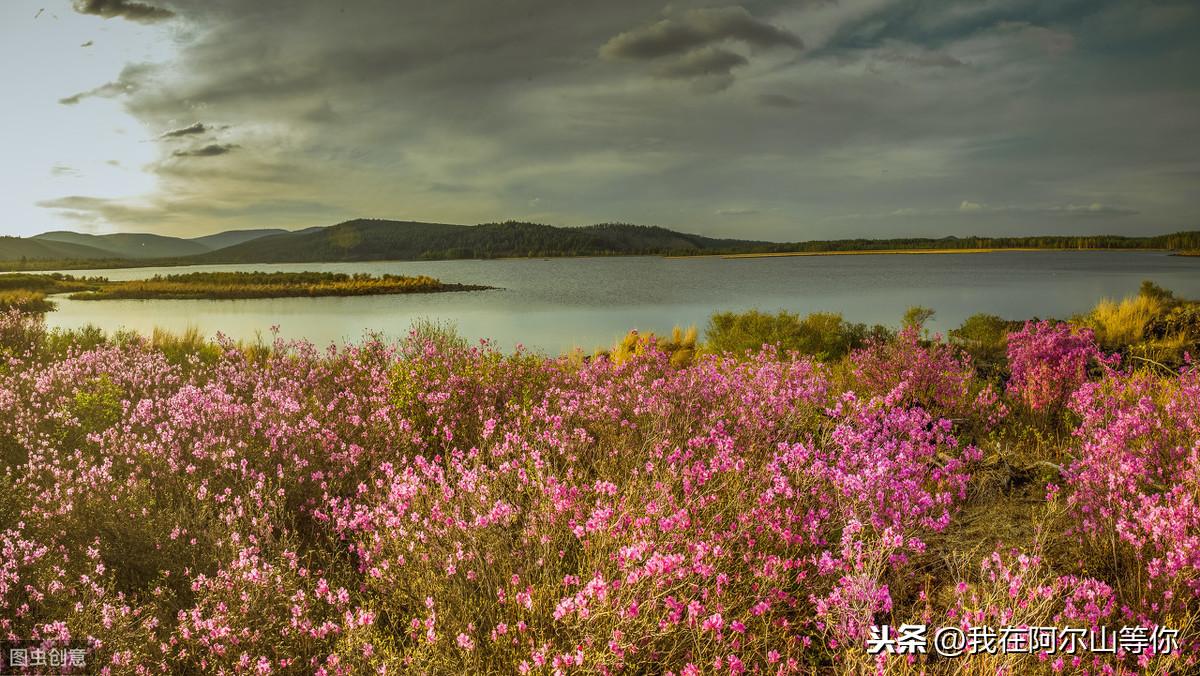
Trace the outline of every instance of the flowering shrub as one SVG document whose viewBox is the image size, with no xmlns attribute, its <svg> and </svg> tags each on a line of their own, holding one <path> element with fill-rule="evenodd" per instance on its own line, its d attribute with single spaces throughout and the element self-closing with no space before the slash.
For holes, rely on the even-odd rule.
<svg viewBox="0 0 1200 676">
<path fill-rule="evenodd" d="M 616 359 L 551 358 L 416 334 L 395 345 L 376 340 L 326 350 L 280 340 L 256 350 L 221 341 L 189 356 L 136 337 L 53 347 L 38 321 L 3 314 L 4 358 L 0 366 L 0 635 L 6 639 L 79 640 L 91 645 L 90 664 L 103 673 L 783 673 L 896 666 L 864 655 L 870 625 L 904 617 L 962 507 L 972 501 L 987 430 L 999 423 L 1004 404 L 948 346 L 909 335 L 856 352 L 858 372 L 851 388 L 835 387 L 838 366 L 766 351 L 740 358 L 706 354 L 682 362 L 651 342 Z M 1041 560 L 989 557 L 969 585 L 929 606 L 927 618 L 1081 622 L 1179 622 L 1195 610 L 1200 386 L 1193 370 L 1173 379 L 1115 373 L 1079 389 L 1072 406 L 1080 415 L 1078 462 L 1069 468 L 1061 499 L 1083 515 L 1072 531 L 1099 551 L 1110 535 L 1125 547 L 1112 570 L 1139 570 L 1145 582 L 1135 593 L 1125 578 L 1051 569 Z"/>
<path fill-rule="evenodd" d="M 1068 324 L 1045 321 L 1036 322 L 1030 321 L 1020 331 L 1009 334 L 1007 351 L 1011 375 L 1008 385 L 1009 392 L 1035 411 L 1054 411 L 1064 406 L 1072 393 L 1088 379 L 1088 367 L 1092 362 L 1113 366 L 1117 363 L 1117 356 L 1106 357 L 1099 348 L 1091 329 L 1075 328 Z"/>
<path fill-rule="evenodd" d="M 860 388 L 868 392 L 899 397 L 901 401 L 952 418 L 970 418 L 979 422 L 981 427 L 990 427 L 1005 417 L 1007 410 L 992 385 L 978 383 L 969 356 L 936 337 L 931 341 L 922 341 L 920 325 L 910 325 L 900 331 L 894 340 L 875 340 L 850 356 Z"/>
<path fill-rule="evenodd" d="M 30 357 L 30 351 L 36 348 L 45 333 L 42 315 L 25 313 L 16 308 L 0 309 L 0 359 L 6 359 L 12 357 Z"/>
<path fill-rule="evenodd" d="M 1200 595 L 1200 473 L 1200 369 L 1186 368 L 1174 379 L 1166 380 L 1149 376 L 1113 377 L 1083 386 L 1075 395 L 1070 407 L 1082 417 L 1078 430 L 1080 458 L 1068 469 L 1068 503 L 1079 513 L 1078 527 L 1083 538 L 1115 559 L 1114 564 L 1136 567 L 1144 584 L 1134 588 L 1138 619 L 1162 619 L 1193 610 Z"/>
</svg>

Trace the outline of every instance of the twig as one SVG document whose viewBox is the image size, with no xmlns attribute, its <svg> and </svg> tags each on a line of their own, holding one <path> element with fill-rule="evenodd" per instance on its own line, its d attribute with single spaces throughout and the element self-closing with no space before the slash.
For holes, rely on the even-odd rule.
<svg viewBox="0 0 1200 676">
<path fill-rule="evenodd" d="M 1176 371 L 1158 361 L 1147 358 L 1134 355 L 1130 355 L 1131 358 L 1145 362 L 1159 367 L 1171 375 L 1176 375 Z"/>
</svg>

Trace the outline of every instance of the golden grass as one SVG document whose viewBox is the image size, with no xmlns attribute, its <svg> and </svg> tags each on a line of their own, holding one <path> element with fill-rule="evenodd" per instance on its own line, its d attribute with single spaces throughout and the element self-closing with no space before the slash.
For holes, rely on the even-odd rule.
<svg viewBox="0 0 1200 676">
<path fill-rule="evenodd" d="M 39 291 L 15 290 L 17 291 L 0 291 L 0 311 L 16 310 L 23 313 L 44 313 L 54 309 L 54 303 L 46 299 L 45 294 Z"/>
<path fill-rule="evenodd" d="M 1147 338 L 1147 331 L 1152 321 L 1165 310 L 1163 300 L 1142 295 L 1138 295 L 1117 302 L 1107 299 L 1100 301 L 1092 311 L 1089 318 L 1102 345 L 1109 346 L 1133 345 Z"/>
<path fill-rule="evenodd" d="M 652 344 L 671 355 L 670 361 L 673 366 L 680 367 L 689 365 L 695 358 L 697 344 L 698 332 L 695 326 L 691 326 L 686 329 L 676 326 L 673 330 L 670 338 L 656 336 L 652 333 L 640 334 L 636 331 L 631 331 L 614 345 L 610 351 L 598 350 L 596 356 L 607 355 L 614 363 L 623 363 L 634 356 L 645 353 Z"/>
</svg>

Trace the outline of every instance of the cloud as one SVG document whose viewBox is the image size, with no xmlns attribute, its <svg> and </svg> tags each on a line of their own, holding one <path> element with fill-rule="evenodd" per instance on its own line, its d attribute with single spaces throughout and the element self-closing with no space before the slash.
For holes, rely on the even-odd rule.
<svg viewBox="0 0 1200 676">
<path fill-rule="evenodd" d="M 717 209 L 714 213 L 719 216 L 734 217 L 747 216 L 760 214 L 761 210 L 750 208 L 726 208 L 724 209 Z"/>
<path fill-rule="evenodd" d="M 691 78 L 716 75 L 729 75 L 731 69 L 748 64 L 748 60 L 742 55 L 716 47 L 707 47 L 689 52 L 675 59 L 661 63 L 654 71 L 657 76 L 667 78 Z"/>
<path fill-rule="evenodd" d="M 76 105 L 84 99 L 93 97 L 110 98 L 129 94 L 137 90 L 148 76 L 154 72 L 155 68 L 152 64 L 136 63 L 123 68 L 117 80 L 106 83 L 92 89 L 59 99 L 59 103 L 65 105 Z"/>
<path fill-rule="evenodd" d="M 226 154 L 239 147 L 232 144 L 209 144 L 207 145 L 187 150 L 177 150 L 172 153 L 172 157 L 212 157 Z"/>
<path fill-rule="evenodd" d="M 165 20 L 175 16 L 174 12 L 167 9 L 139 2 L 128 0 L 75 0 L 74 7 L 77 12 L 84 14 L 89 14 L 107 18 L 121 17 L 137 22 L 150 23 Z"/>
<path fill-rule="evenodd" d="M 175 138 L 204 133 L 210 129 L 200 122 L 197 122 L 186 127 L 170 130 L 161 134 L 159 138 L 166 139 Z"/>
<path fill-rule="evenodd" d="M 128 92 L 130 88 L 115 81 L 104 84 L 92 89 L 59 99 L 59 103 L 63 105 L 75 105 L 87 98 L 94 97 L 111 98 Z"/>
<path fill-rule="evenodd" d="M 1084 205 L 1070 204 L 1062 209 L 1068 213 L 1087 215 L 1133 215 L 1139 213 L 1134 210 L 1121 208 L 1096 202 Z"/>
<path fill-rule="evenodd" d="M 148 212 L 147 207 L 125 204 L 118 200 L 79 195 L 71 195 L 55 199 L 38 201 L 34 204 L 39 207 L 58 210 L 61 215 L 76 221 L 93 222 L 101 218 L 116 222 L 129 222 L 139 220 Z"/>
<path fill-rule="evenodd" d="M 996 223 L 996 217 L 1007 217 L 1027 219 L 1033 216 L 1074 218 L 1083 217 L 1130 217 L 1140 214 L 1138 210 L 1097 202 L 1086 204 L 1069 203 L 1063 204 L 1001 204 L 995 205 L 963 200 L 957 208 L 937 207 L 903 207 L 885 211 L 852 213 L 841 216 L 839 220 L 884 220 L 892 218 L 926 218 L 937 217 L 944 220 L 954 218 L 985 219 Z"/>
<path fill-rule="evenodd" d="M 1085 204 L 1069 203 L 1065 204 L 1037 205 L 1006 204 L 996 205 L 963 200 L 957 209 L 933 208 L 902 208 L 891 211 L 888 215 L 895 216 L 924 216 L 958 214 L 968 215 L 979 214 L 1012 214 L 1023 215 L 1040 214 L 1044 215 L 1057 214 L 1080 216 L 1129 216 L 1139 214 L 1137 210 L 1096 202 Z"/>
<path fill-rule="evenodd" d="M 1025 21 L 1010 21 L 999 24 L 996 30 L 1013 32 L 1021 36 L 1031 44 L 1043 51 L 1047 56 L 1058 57 L 1073 51 L 1076 45 L 1075 37 L 1071 33 L 1043 26 L 1035 25 Z"/>
<path fill-rule="evenodd" d="M 64 164 L 55 164 L 50 171 L 51 175 L 56 177 L 67 176 L 78 176 L 80 175 L 79 171 L 72 167 Z"/>
<path fill-rule="evenodd" d="M 905 66 L 935 68 L 955 68 L 967 65 L 963 61 L 944 50 L 927 48 L 922 46 L 892 41 L 875 54 L 875 58 L 881 61 Z"/>
<path fill-rule="evenodd" d="M 129 155 L 103 149 L 150 191 L 95 212 L 117 229 L 154 225 L 198 232 L 257 224 L 321 224 L 330 212 L 452 222 L 484 222 L 530 212 L 530 196 L 540 196 L 537 217 L 565 225 L 610 221 L 656 223 L 708 234 L 792 241 L 839 236 L 1006 234 L 1096 230 L 1131 232 L 1194 228 L 1200 95 L 1191 65 L 1200 59 L 1200 19 L 1194 11 L 1162 22 L 1152 37 L 1125 27 L 1142 14 L 1135 0 L 982 0 L 975 2 L 732 0 L 742 6 L 711 7 L 715 0 L 675 0 L 664 15 L 640 0 L 575 3 L 547 0 L 425 2 L 418 0 L 361 0 L 361 12 L 324 0 L 140 0 L 176 13 L 170 29 L 154 52 L 161 62 L 153 71 L 95 80 L 96 88 L 67 99 L 109 96 L 154 139 Z M 749 218 L 727 213 L 747 204 L 772 206 Z M 204 133 L 165 136 L 199 120 Z M 727 88 L 720 96 L 679 96 L 688 86 L 699 93 Z M 61 161 L 86 168 L 85 160 L 63 155 L 35 166 Z M 878 215 L 848 223 L 849 212 Z M 211 144 L 224 153 L 192 155 Z M 308 201 L 329 206 L 304 215 Z"/>
<path fill-rule="evenodd" d="M 755 18 L 742 6 L 688 10 L 678 17 L 663 19 L 653 24 L 621 33 L 604 44 L 600 51 L 601 56 L 610 59 L 647 60 L 685 53 L 693 49 L 726 40 L 738 40 L 756 47 L 786 47 L 801 48 L 804 44 L 795 34 Z"/>
<path fill-rule="evenodd" d="M 793 33 L 754 17 L 742 6 L 692 9 L 648 25 L 623 32 L 608 40 L 598 51 L 603 59 L 615 61 L 657 62 L 652 72 L 658 78 L 694 80 L 696 90 L 717 91 L 727 88 L 733 81 L 731 69 L 748 65 L 750 61 L 741 54 L 719 45 L 734 42 L 742 43 L 754 49 L 764 49 L 776 47 L 803 48 L 803 41 Z"/>
<path fill-rule="evenodd" d="M 1001 205 L 997 206 L 975 205 L 968 209 L 963 209 L 969 211 L 988 211 L 996 213 L 1039 214 L 1066 214 L 1076 216 L 1128 216 L 1135 215 L 1139 212 L 1135 210 L 1097 202 L 1086 204 L 1079 204 L 1071 203 L 1063 205 L 1033 205 L 1029 206 L 1019 205 Z M 965 201 L 964 205 L 973 204 Z"/>
<path fill-rule="evenodd" d="M 87 224 L 119 223 L 139 232 L 161 230 L 164 225 L 175 227 L 188 224 L 198 217 L 224 221 L 234 224 L 250 222 L 274 225 L 293 225 L 297 216 L 318 216 L 329 222 L 348 218 L 351 214 L 333 205 L 315 200 L 285 199 L 264 199 L 233 203 L 198 197 L 147 200 L 103 198 L 83 195 L 72 195 L 54 199 L 35 202 L 36 206 L 53 210 L 62 217 Z"/>
<path fill-rule="evenodd" d="M 694 89 L 710 92 L 727 89 L 733 82 L 732 69 L 747 65 L 749 60 L 740 54 L 720 48 L 710 46 L 688 52 L 676 58 L 661 60 L 653 70 L 653 74 L 658 78 L 671 79 L 692 80 Z"/>
<path fill-rule="evenodd" d="M 758 102 L 765 106 L 779 108 L 796 108 L 801 105 L 801 101 L 791 96 L 777 93 L 762 93 L 757 98 Z"/>
</svg>

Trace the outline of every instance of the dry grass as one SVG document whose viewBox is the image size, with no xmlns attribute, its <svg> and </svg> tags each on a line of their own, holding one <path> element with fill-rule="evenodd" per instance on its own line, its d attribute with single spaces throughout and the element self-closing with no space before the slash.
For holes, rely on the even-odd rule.
<svg viewBox="0 0 1200 676">
<path fill-rule="evenodd" d="M 636 331 L 631 331 L 614 345 L 610 351 L 597 351 L 595 356 L 606 356 L 616 363 L 622 363 L 636 356 L 641 355 L 652 349 L 663 351 L 671 355 L 670 359 L 672 366 L 681 367 L 691 364 L 695 357 L 698 334 L 696 327 L 691 326 L 686 329 L 676 326 L 673 330 L 670 338 L 660 337 L 652 333 L 641 334 Z"/>
<path fill-rule="evenodd" d="M 1166 309 L 1162 300 L 1142 295 L 1115 302 L 1109 299 L 1104 299 L 1094 308 L 1089 317 L 1101 344 L 1107 348 L 1140 343 L 1147 337 L 1150 323 Z"/>
</svg>

